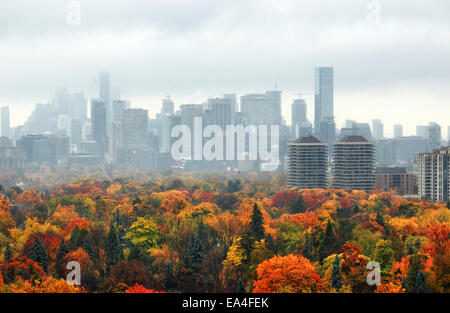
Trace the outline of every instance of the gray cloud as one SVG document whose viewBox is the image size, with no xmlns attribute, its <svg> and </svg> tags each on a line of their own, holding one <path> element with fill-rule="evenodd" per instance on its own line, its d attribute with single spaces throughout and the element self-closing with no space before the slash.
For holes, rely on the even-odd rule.
<svg viewBox="0 0 450 313">
<path fill-rule="evenodd" d="M 96 96 L 96 77 L 99 70 L 109 70 L 115 84 L 120 85 L 124 96 L 130 98 L 136 106 L 146 106 L 153 112 L 159 110 L 160 100 L 180 76 L 179 82 L 173 96 L 178 103 L 189 100 L 201 101 L 202 97 L 219 95 L 224 92 L 264 91 L 273 87 L 276 80 L 280 89 L 284 91 L 284 111 L 288 121 L 290 102 L 294 93 L 313 90 L 313 66 L 328 64 L 335 66 L 336 84 L 336 111 L 338 122 L 346 118 L 368 119 L 368 114 L 356 113 L 361 105 L 361 94 L 367 95 L 365 104 L 377 103 L 377 116 L 392 124 L 396 121 L 389 111 L 394 98 L 398 106 L 405 108 L 404 124 L 411 123 L 410 129 L 422 119 L 435 119 L 444 126 L 450 123 L 442 118 L 407 110 L 408 106 L 429 99 L 430 103 L 448 113 L 450 61 L 450 22 L 448 18 L 450 4 L 447 0 L 424 1 L 399 0 L 393 1 L 380 0 L 380 19 L 378 24 L 371 26 L 367 24 L 369 13 L 367 0 L 333 1 L 298 1 L 294 0 L 226 1 L 202 0 L 129 1 L 79 1 L 81 8 L 81 25 L 75 27 L 66 25 L 67 1 L 2 0 L 0 4 L 0 104 L 10 104 L 13 122 L 22 122 L 36 102 L 48 100 L 56 85 L 66 85 L 72 90 L 85 90 L 89 96 Z M 312 101 L 308 110 L 313 112 Z"/>
</svg>

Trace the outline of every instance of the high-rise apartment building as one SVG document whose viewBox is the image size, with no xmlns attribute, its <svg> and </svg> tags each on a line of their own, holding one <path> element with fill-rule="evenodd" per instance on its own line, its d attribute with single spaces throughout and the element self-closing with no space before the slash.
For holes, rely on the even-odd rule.
<svg viewBox="0 0 450 313">
<path fill-rule="evenodd" d="M 419 195 L 424 199 L 435 202 L 447 202 L 450 198 L 450 186 L 449 182 L 450 178 L 450 147 L 444 147 L 446 148 L 436 149 L 429 153 L 420 153 L 418 163 L 418 173 Z"/>
<path fill-rule="evenodd" d="M 287 154 L 288 160 L 288 185 L 292 187 L 309 188 L 326 188 L 327 184 L 327 161 L 328 159 L 327 144 L 321 142 L 316 138 L 312 136 L 307 137 L 301 137 L 292 142 L 288 143 L 288 150 Z"/>
<path fill-rule="evenodd" d="M 414 194 L 416 184 L 417 176 L 411 173 L 407 173 L 406 169 L 403 167 L 377 167 L 375 175 L 376 177 L 376 189 L 382 191 L 388 191 L 395 190 L 401 195 L 409 195 Z"/>
<path fill-rule="evenodd" d="M 375 188 L 375 142 L 370 142 L 361 136 L 347 136 L 340 141 L 334 143 L 333 158 L 333 187 L 337 189 L 351 189 L 362 190 L 369 192 Z"/>
</svg>

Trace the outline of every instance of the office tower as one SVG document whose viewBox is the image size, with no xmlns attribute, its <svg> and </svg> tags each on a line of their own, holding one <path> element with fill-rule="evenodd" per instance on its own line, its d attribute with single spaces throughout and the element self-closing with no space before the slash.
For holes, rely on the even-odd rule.
<svg viewBox="0 0 450 313">
<path fill-rule="evenodd" d="M 409 195 L 414 194 L 415 187 L 417 178 L 415 174 L 408 173 L 404 167 L 377 167 L 375 172 L 376 186 L 376 190 L 383 191 L 388 191 L 395 190 L 401 195 Z"/>
<path fill-rule="evenodd" d="M 112 155 L 113 161 L 114 162 L 118 162 L 119 160 L 119 156 L 120 150 L 124 148 L 124 135 L 123 122 L 120 120 L 114 120 L 112 123 L 113 134 L 112 143 L 113 157 Z"/>
<path fill-rule="evenodd" d="M 450 161 L 450 147 L 444 147 L 446 148 L 436 149 L 429 153 L 420 153 L 418 163 L 418 173 L 419 195 L 424 199 L 434 202 L 445 202 L 449 200 L 450 188 L 449 179 L 450 167 L 449 169 Z"/>
<path fill-rule="evenodd" d="M 148 110 L 140 109 L 128 109 L 124 111 L 123 118 L 124 145 L 126 148 L 135 149 L 142 149 L 148 145 Z"/>
<path fill-rule="evenodd" d="M 350 189 L 363 190 L 370 193 L 375 187 L 375 142 L 370 142 L 361 136 L 347 136 L 340 141 L 334 143 L 333 160 L 333 187 L 337 189 Z"/>
<path fill-rule="evenodd" d="M 281 125 L 281 91 L 273 90 L 275 91 L 268 91 L 263 94 L 248 94 L 241 96 L 241 112 L 248 117 L 249 124 L 258 125 Z"/>
<path fill-rule="evenodd" d="M 202 117 L 203 115 L 203 105 L 199 104 L 184 104 L 186 105 L 181 105 L 180 110 L 181 124 L 184 125 L 188 126 L 191 131 L 192 134 L 194 130 L 193 125 L 194 127 L 194 117 Z"/>
<path fill-rule="evenodd" d="M 91 136 L 100 147 L 100 149 L 104 154 L 107 150 L 107 139 L 106 116 L 106 110 L 104 102 L 99 100 L 91 99 Z"/>
<path fill-rule="evenodd" d="M 10 115 L 9 108 L 8 106 L 4 106 L 0 108 L 0 133 L 1 137 L 10 137 Z"/>
<path fill-rule="evenodd" d="M 63 157 L 69 155 L 70 149 L 69 137 L 65 136 L 47 135 L 28 135 L 20 138 L 17 142 L 17 147 L 25 151 L 26 159 L 27 162 L 47 163 L 52 166 L 60 163 Z"/>
<path fill-rule="evenodd" d="M 312 136 L 307 137 L 301 137 L 292 142 L 288 143 L 288 150 L 287 154 L 288 160 L 288 184 L 290 187 L 311 188 L 326 188 L 327 184 L 327 161 L 328 159 L 327 144 L 321 142 L 316 138 Z"/>
<path fill-rule="evenodd" d="M 208 124 L 212 124 L 219 125 L 224 131 L 227 125 L 232 125 L 232 107 L 234 104 L 230 99 L 224 98 L 213 98 L 207 100 L 207 105 L 210 110 L 209 111 Z"/>
<path fill-rule="evenodd" d="M 320 125 L 320 132 L 322 141 L 323 141 L 329 144 L 335 141 L 336 139 L 336 128 L 335 121 L 333 117 L 324 117 L 321 122 Z M 328 152 L 331 153 L 331 151 Z"/>
<path fill-rule="evenodd" d="M 124 110 L 125 110 L 127 106 L 125 101 L 121 100 L 113 100 L 112 105 L 112 121 L 114 121 L 123 120 Z"/>
<path fill-rule="evenodd" d="M 100 72 L 99 77 L 99 96 L 98 100 L 104 103 L 105 108 L 106 112 L 107 122 L 109 122 L 111 117 L 110 102 L 110 77 L 108 72 Z"/>
<path fill-rule="evenodd" d="M 20 169 L 24 168 L 26 156 L 24 151 L 22 149 L 18 148 L 13 145 L 13 140 L 7 137 L 0 137 L 0 168 Z"/>
<path fill-rule="evenodd" d="M 231 123 L 234 124 L 235 118 L 236 113 L 238 112 L 238 107 L 237 103 L 236 96 L 235 94 L 224 94 L 222 97 L 230 102 L 231 116 Z"/>
<path fill-rule="evenodd" d="M 372 134 L 375 140 L 380 140 L 384 138 L 384 126 L 380 119 L 376 119 L 372 120 Z"/>
<path fill-rule="evenodd" d="M 313 128 L 311 122 L 307 120 L 307 121 L 304 122 L 296 125 L 294 129 L 294 135 L 297 137 L 307 137 L 312 136 L 313 132 Z"/>
<path fill-rule="evenodd" d="M 360 123 L 353 121 L 347 120 L 345 124 L 346 127 L 342 128 L 339 135 L 339 139 L 342 139 L 347 136 L 361 136 L 369 140 L 373 140 L 372 132 L 368 123 Z"/>
<path fill-rule="evenodd" d="M 403 136 L 403 125 L 397 124 L 395 124 L 393 130 L 393 135 L 394 133 L 393 137 L 395 138 L 399 138 Z"/>
<path fill-rule="evenodd" d="M 169 97 L 162 100 L 162 105 L 161 114 L 173 114 L 174 112 L 174 103 Z"/>
<path fill-rule="evenodd" d="M 428 126 L 424 125 L 417 125 L 416 128 L 416 136 L 427 139 L 428 137 Z"/>
<path fill-rule="evenodd" d="M 69 101 L 69 115 L 77 119 L 82 123 L 86 122 L 87 116 L 87 100 L 84 96 L 84 92 L 78 92 L 71 95 L 70 94 Z"/>
<path fill-rule="evenodd" d="M 68 114 L 69 110 L 69 95 L 66 88 L 64 87 L 57 87 L 55 91 L 55 94 L 53 100 L 53 106 L 56 113 L 61 114 Z"/>
<path fill-rule="evenodd" d="M 299 125 L 307 121 L 307 107 L 306 102 L 302 99 L 295 99 L 292 104 L 291 111 L 291 125 L 294 130 L 295 130 L 296 125 Z"/>
<path fill-rule="evenodd" d="M 57 126 L 58 132 L 62 135 L 66 136 L 70 136 L 70 131 L 71 117 L 65 114 L 59 114 L 57 118 Z"/>
<path fill-rule="evenodd" d="M 450 147 L 450 126 L 447 126 L 447 145 L 449 145 Z"/>
<path fill-rule="evenodd" d="M 325 123 L 329 123 L 329 118 L 330 119 L 334 119 L 334 88 L 333 67 L 316 67 L 315 70 L 315 108 L 314 131 L 321 141 L 330 142 L 329 139 L 322 136 L 321 131 L 321 124 L 326 118 L 328 121 Z"/>
<path fill-rule="evenodd" d="M 71 118 L 70 125 L 70 143 L 78 145 L 79 144 L 82 142 L 82 124 L 80 120 L 76 118 Z"/>
<path fill-rule="evenodd" d="M 430 122 L 428 128 L 428 138 L 427 136 L 429 147 L 429 151 L 431 151 L 434 149 L 439 149 L 441 146 L 441 126 L 434 122 Z"/>
</svg>

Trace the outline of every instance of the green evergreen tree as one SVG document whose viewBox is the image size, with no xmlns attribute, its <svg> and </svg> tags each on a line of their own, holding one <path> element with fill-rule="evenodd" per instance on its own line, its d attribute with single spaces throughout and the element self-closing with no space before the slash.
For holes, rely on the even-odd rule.
<svg viewBox="0 0 450 313">
<path fill-rule="evenodd" d="M 69 251 L 67 247 L 63 238 L 61 238 L 60 245 L 59 245 L 55 260 L 55 270 L 59 277 L 60 278 L 64 278 L 65 271 L 65 267 L 63 263 L 63 259 L 66 254 L 70 252 Z"/>
<path fill-rule="evenodd" d="M 169 261 L 166 265 L 165 277 L 165 281 L 164 286 L 165 284 L 165 290 L 174 290 L 176 286 L 176 282 L 175 278 L 173 274 L 173 269 L 172 262 Z"/>
<path fill-rule="evenodd" d="M 330 220 L 328 220 L 327 226 L 323 235 L 321 243 L 319 248 L 319 252 L 321 259 L 325 258 L 326 257 L 332 253 L 334 244 L 335 244 L 336 240 L 332 226 Z"/>
<path fill-rule="evenodd" d="M 426 279 L 424 274 L 421 269 L 416 277 L 415 286 L 415 291 L 418 293 L 422 293 L 426 292 Z"/>
<path fill-rule="evenodd" d="M 68 252 L 69 254 L 69 251 L 67 247 L 63 238 L 61 238 L 60 244 L 58 248 L 58 250 L 56 256 L 56 261 L 61 261 Z"/>
<path fill-rule="evenodd" d="M 88 254 L 90 256 L 91 260 L 94 258 L 94 247 L 91 239 L 89 235 L 90 234 L 88 234 L 84 236 L 82 247 Z"/>
<path fill-rule="evenodd" d="M 192 264 L 200 264 L 202 263 L 204 259 L 203 246 L 197 234 L 191 237 L 191 238 L 188 245 L 188 252 L 189 262 Z"/>
<path fill-rule="evenodd" d="M 261 212 L 256 203 L 254 205 L 253 212 L 251 217 L 250 228 L 251 231 L 255 241 L 259 241 L 264 238 L 265 234 L 263 224 L 263 217 Z"/>
<path fill-rule="evenodd" d="M 75 250 L 78 246 L 79 240 L 80 230 L 77 224 L 73 229 L 71 233 L 71 235 L 69 239 L 69 246 L 73 249 Z"/>
<path fill-rule="evenodd" d="M 378 212 L 376 215 L 376 219 L 375 220 L 378 224 L 384 228 L 385 226 L 385 224 L 383 216 Z"/>
<path fill-rule="evenodd" d="M 254 243 L 254 239 L 252 233 L 249 231 L 245 231 L 247 232 L 244 232 L 239 241 L 239 247 L 244 250 L 244 263 L 245 263 L 249 262 L 250 258 L 250 255 L 253 249 Z"/>
<path fill-rule="evenodd" d="M 4 262 L 9 262 L 13 257 L 13 255 L 9 244 L 9 242 L 6 246 L 4 253 Z"/>
<path fill-rule="evenodd" d="M 48 255 L 43 244 L 41 240 L 36 236 L 32 246 L 31 247 L 27 254 L 27 258 L 28 257 L 37 263 L 42 267 L 45 272 L 47 272 L 49 263 L 49 260 Z"/>
<path fill-rule="evenodd" d="M 296 200 L 292 205 L 291 209 L 291 213 L 295 214 L 298 213 L 305 213 L 307 208 L 303 198 L 302 195 L 299 195 L 299 196 Z"/>
<path fill-rule="evenodd" d="M 424 268 L 424 262 L 426 257 L 420 254 L 416 253 L 409 256 L 409 270 L 406 278 L 407 288 L 408 292 L 412 292 L 414 291 L 416 282 L 419 272 L 423 270 Z"/>
<path fill-rule="evenodd" d="M 237 282 L 236 291 L 236 293 L 246 293 L 245 284 L 242 278 L 240 277 Z"/>
<path fill-rule="evenodd" d="M 340 259 L 338 255 L 336 255 L 333 265 L 332 276 L 332 288 L 339 290 L 342 288 L 342 285 L 340 273 Z"/>
<path fill-rule="evenodd" d="M 106 262 L 107 270 L 108 273 L 113 266 L 118 263 L 121 258 L 121 255 L 123 254 L 123 250 L 121 254 L 120 244 L 118 239 L 116 230 L 113 224 L 111 223 L 108 235 L 107 236 L 105 251 Z"/>
</svg>

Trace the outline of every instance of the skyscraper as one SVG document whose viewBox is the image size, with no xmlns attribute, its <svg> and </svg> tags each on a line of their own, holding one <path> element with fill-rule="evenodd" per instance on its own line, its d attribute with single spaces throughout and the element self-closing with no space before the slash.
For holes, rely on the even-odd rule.
<svg viewBox="0 0 450 313">
<path fill-rule="evenodd" d="M 327 163 L 328 157 L 327 148 L 327 144 L 321 142 L 316 138 L 312 136 L 307 137 L 301 137 L 294 141 L 288 144 L 288 184 L 290 187 L 311 188 L 326 188 L 327 182 Z"/>
<path fill-rule="evenodd" d="M 428 128 L 427 136 L 429 147 L 430 152 L 434 149 L 439 149 L 441 146 L 441 126 L 434 122 L 430 122 Z"/>
<path fill-rule="evenodd" d="M 0 133 L 1 137 L 9 137 L 10 135 L 10 117 L 9 106 L 4 106 L 0 108 Z"/>
<path fill-rule="evenodd" d="M 361 136 L 347 136 L 340 141 L 334 143 L 333 160 L 333 187 L 337 189 L 351 189 L 362 190 L 369 192 L 375 188 L 375 142 L 370 142 Z"/>
<path fill-rule="evenodd" d="M 92 99 L 91 102 L 91 111 L 92 137 L 101 148 L 104 154 L 107 150 L 107 140 L 106 117 L 106 110 L 104 102 L 98 100 Z"/>
<path fill-rule="evenodd" d="M 328 126 L 324 128 L 328 129 L 333 123 L 330 122 L 331 119 L 334 120 L 334 75 L 332 67 L 317 67 L 315 70 L 315 111 L 314 128 L 316 136 L 318 136 L 321 141 L 325 142 L 330 143 L 336 139 L 332 138 L 328 138 L 326 134 L 322 134 L 322 122 L 325 122 Z M 329 134 L 336 133 L 334 132 L 328 131 Z"/>
<path fill-rule="evenodd" d="M 372 120 L 372 134 L 375 140 L 380 140 L 384 138 L 384 126 L 380 119 L 376 119 Z"/>
<path fill-rule="evenodd" d="M 295 99 L 292 104 L 291 115 L 291 125 L 295 130 L 295 126 L 303 123 L 307 121 L 307 107 L 306 102 L 302 99 Z"/>
<path fill-rule="evenodd" d="M 394 138 L 398 138 L 403 136 L 403 125 L 397 124 L 395 124 L 394 127 L 393 131 L 394 137 Z"/>
<path fill-rule="evenodd" d="M 103 102 L 105 107 L 107 124 L 108 124 L 111 119 L 111 115 L 110 100 L 110 77 L 108 72 L 100 72 L 99 77 L 99 101 Z"/>
<path fill-rule="evenodd" d="M 140 109 L 128 109 L 124 111 L 123 118 L 124 143 L 125 147 L 132 149 L 142 149 L 148 145 L 148 110 Z"/>
<path fill-rule="evenodd" d="M 263 94 L 248 94 L 241 96 L 241 112 L 248 117 L 249 124 L 258 125 L 281 125 L 281 91 L 275 90 L 273 91 L 268 91 Z"/>
</svg>

